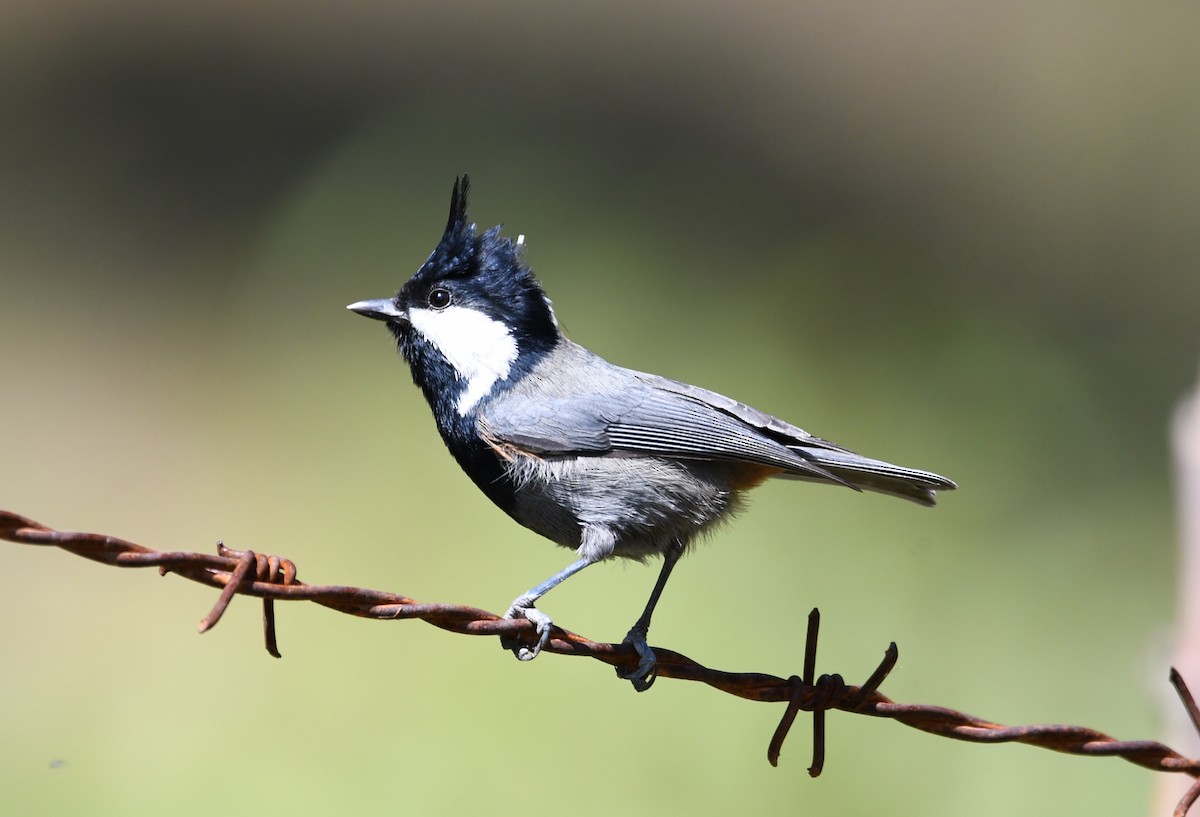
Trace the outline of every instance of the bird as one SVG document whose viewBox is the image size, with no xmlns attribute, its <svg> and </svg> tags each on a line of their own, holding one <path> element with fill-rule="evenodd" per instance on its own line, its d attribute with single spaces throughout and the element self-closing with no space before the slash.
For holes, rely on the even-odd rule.
<svg viewBox="0 0 1200 817">
<path fill-rule="evenodd" d="M 954 482 L 937 474 L 867 458 L 717 392 L 613 364 L 564 335 L 551 302 L 526 261 L 523 235 L 515 241 L 501 234 L 501 224 L 480 233 L 467 214 L 470 181 L 466 173 L 454 181 L 445 231 L 432 253 L 393 297 L 352 302 L 348 310 L 385 323 L 430 407 L 439 434 L 457 463 L 483 494 L 519 524 L 576 553 L 575 561 L 513 600 L 504 618 L 528 620 L 535 628 L 529 640 L 510 635 L 501 642 L 521 660 L 533 660 L 549 642 L 554 620 L 536 605 L 547 592 L 590 565 L 614 558 L 663 560 L 658 577 L 644 609 L 623 640 L 636 653 L 637 667 L 617 672 L 640 692 L 650 688 L 657 675 L 657 660 L 647 641 L 652 616 L 676 563 L 695 541 L 741 509 L 745 493 L 769 479 L 782 478 L 877 492 L 932 507 L 937 492 L 957 488 Z"/>
</svg>

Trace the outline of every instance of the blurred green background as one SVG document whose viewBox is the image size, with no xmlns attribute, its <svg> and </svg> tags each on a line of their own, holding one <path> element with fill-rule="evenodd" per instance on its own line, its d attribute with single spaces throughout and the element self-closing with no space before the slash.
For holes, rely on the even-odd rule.
<svg viewBox="0 0 1200 817">
<path fill-rule="evenodd" d="M 571 557 L 512 523 L 478 494 L 441 448 L 426 407 L 382 327 L 346 313 L 345 303 L 394 292 L 438 241 L 454 175 L 472 173 L 474 220 L 527 236 L 529 257 L 571 336 L 615 361 L 721 390 L 864 453 L 953 476 L 962 487 L 932 512 L 881 497 L 793 484 L 765 485 L 749 513 L 681 564 L 655 620 L 653 639 L 717 668 L 789 674 L 800 671 L 804 613 L 824 611 L 820 669 L 862 681 L 894 638 L 902 660 L 883 690 L 898 700 L 949 705 L 1005 723 L 1076 722 L 1129 738 L 1160 738 L 1174 604 L 1174 524 L 1166 427 L 1173 406 L 1197 375 L 1200 262 L 1196 4 L 859 2 L 855 4 L 128 3 L 6 3 L 0 13 L 0 362 L 5 384 L 0 505 L 60 528 L 102 531 L 164 549 L 210 549 L 215 540 L 292 557 L 306 581 L 360 585 L 498 610 Z M 782 707 L 740 701 L 692 684 L 664 681 L 640 697 L 599 664 L 550 656 L 522 666 L 490 640 L 455 637 L 419 623 L 372 624 L 300 604 L 279 609 L 282 662 L 261 650 L 258 604 L 239 600 L 213 633 L 194 635 L 215 594 L 180 580 L 102 567 L 61 553 L 4 544 L 7 585 L 0 597 L 0 809 L 13 814 L 467 813 L 905 814 L 1145 813 L 1155 775 L 1116 760 L 1083 760 L 1028 748 L 960 745 L 875 720 L 832 714 L 825 776 L 808 779 L 808 720 L 801 718 L 776 770 L 764 754 Z M 642 606 L 656 569 L 612 563 L 579 576 L 543 602 L 559 623 L 598 639 L 619 639 Z"/>
</svg>

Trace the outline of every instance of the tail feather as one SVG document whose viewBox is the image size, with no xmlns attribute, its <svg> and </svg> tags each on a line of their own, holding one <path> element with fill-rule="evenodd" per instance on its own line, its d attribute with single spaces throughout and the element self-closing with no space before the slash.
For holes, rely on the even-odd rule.
<svg viewBox="0 0 1200 817">
<path fill-rule="evenodd" d="M 953 490 L 958 486 L 952 481 L 934 473 L 898 466 L 882 461 L 863 457 L 841 449 L 814 448 L 805 446 L 789 446 L 797 453 L 812 463 L 830 472 L 853 487 L 907 499 L 926 506 L 934 506 L 937 490 Z M 788 474 L 788 478 L 807 479 L 802 475 Z"/>
</svg>

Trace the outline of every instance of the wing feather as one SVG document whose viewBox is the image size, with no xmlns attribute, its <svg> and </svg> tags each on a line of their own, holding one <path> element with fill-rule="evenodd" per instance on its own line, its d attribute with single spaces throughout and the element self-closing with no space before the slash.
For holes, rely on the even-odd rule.
<svg viewBox="0 0 1200 817">
<path fill-rule="evenodd" d="M 537 456 L 654 456 L 716 461 L 733 461 L 779 469 L 782 476 L 837 484 L 889 494 L 932 506 L 937 491 L 955 489 L 955 483 L 934 473 L 907 468 L 864 457 L 724 395 L 670 379 L 617 367 L 568 340 L 552 355 L 502 393 L 481 403 L 479 421 L 480 433 L 503 450 L 513 449 Z"/>
<path fill-rule="evenodd" d="M 576 346 L 567 353 L 588 356 L 571 370 L 589 372 L 573 389 L 564 388 L 561 377 L 552 379 L 536 369 L 508 392 L 481 405 L 480 430 L 485 436 L 539 456 L 566 455 L 637 455 L 674 457 L 684 459 L 740 461 L 773 467 L 797 476 L 850 484 L 768 434 L 765 421 L 775 419 L 718 394 L 614 366 Z M 776 419 L 781 428 L 801 434 L 808 443 L 817 439 Z M 577 362 L 559 359 L 559 365 Z"/>
</svg>

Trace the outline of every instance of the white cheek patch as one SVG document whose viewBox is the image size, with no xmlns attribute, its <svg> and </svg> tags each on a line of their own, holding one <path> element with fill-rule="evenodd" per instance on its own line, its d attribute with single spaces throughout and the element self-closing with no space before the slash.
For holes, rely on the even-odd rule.
<svg viewBox="0 0 1200 817">
<path fill-rule="evenodd" d="M 505 325 L 474 309 L 458 306 L 451 306 L 443 310 L 421 309 L 409 309 L 408 316 L 411 326 L 436 347 L 467 384 L 455 405 L 461 417 L 469 413 L 497 382 L 507 378 L 518 353 L 517 343 Z"/>
</svg>

